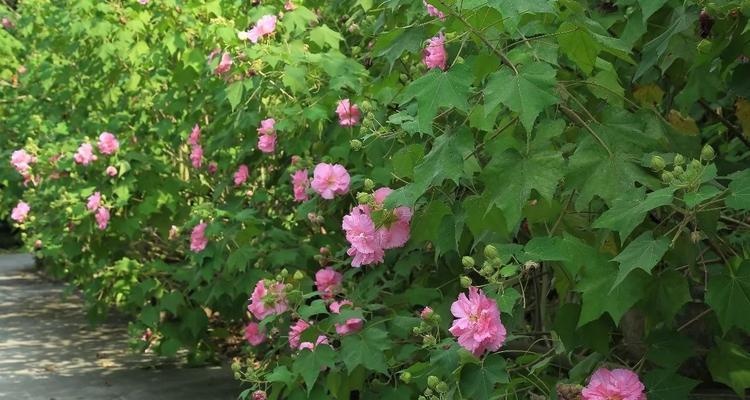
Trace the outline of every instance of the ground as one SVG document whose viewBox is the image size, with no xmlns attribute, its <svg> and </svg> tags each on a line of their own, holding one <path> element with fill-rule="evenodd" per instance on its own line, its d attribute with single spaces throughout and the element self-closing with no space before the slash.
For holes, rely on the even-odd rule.
<svg viewBox="0 0 750 400">
<path fill-rule="evenodd" d="M 167 400 L 227 400 L 234 399 L 241 390 L 227 367 L 185 368 L 175 361 L 159 359 L 153 356 L 132 353 L 128 347 L 126 325 L 123 321 L 113 320 L 93 327 L 87 322 L 81 301 L 74 295 L 64 295 L 65 285 L 44 280 L 35 270 L 33 257 L 27 255 L 0 255 L 0 399 L 5 400 L 148 400 L 152 399 Z"/>
</svg>

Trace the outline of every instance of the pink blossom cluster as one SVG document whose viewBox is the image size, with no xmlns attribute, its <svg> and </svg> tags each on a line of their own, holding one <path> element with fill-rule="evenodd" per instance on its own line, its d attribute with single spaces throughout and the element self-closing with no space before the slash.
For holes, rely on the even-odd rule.
<svg viewBox="0 0 750 400">
<path fill-rule="evenodd" d="M 430 4 L 425 0 L 423 0 L 423 3 L 426 8 L 428 15 L 433 16 L 431 17 L 436 17 L 443 21 L 445 20 L 445 14 L 437 9 L 437 8 Z"/>
<path fill-rule="evenodd" d="M 275 151 L 276 139 L 275 123 L 276 123 L 275 119 L 269 118 L 261 121 L 260 127 L 257 130 L 259 137 L 257 146 L 260 151 L 266 153 L 272 153 Z"/>
<path fill-rule="evenodd" d="M 326 267 L 317 271 L 315 275 L 315 282 L 317 290 L 320 292 L 323 299 L 331 299 L 341 291 L 342 275 L 331 267 Z"/>
<path fill-rule="evenodd" d="M 646 400 L 645 387 L 641 382 L 637 374 L 630 370 L 626 369 L 619 369 L 609 370 L 605 368 L 599 368 L 592 376 L 587 386 L 582 390 L 581 394 L 583 400 L 608 400 L 612 399 L 625 400 Z"/>
<path fill-rule="evenodd" d="M 312 188 L 324 199 L 331 200 L 337 195 L 342 195 L 348 193 L 350 182 L 350 176 L 345 167 L 339 164 L 335 164 L 319 163 L 315 168 L 313 172 L 313 179 L 311 183 Z"/>
<path fill-rule="evenodd" d="M 248 343 L 253 346 L 257 346 L 265 342 L 267 338 L 267 334 L 264 329 L 261 329 L 260 325 L 256 322 L 249 322 L 245 327 L 244 336 Z"/>
<path fill-rule="evenodd" d="M 202 147 L 200 143 L 201 135 L 201 128 L 197 123 L 193 128 L 188 138 L 188 143 L 191 147 L 191 151 L 190 158 L 192 164 L 194 168 L 198 169 L 202 166 L 203 152 Z"/>
<path fill-rule="evenodd" d="M 430 69 L 438 68 L 442 70 L 446 70 L 447 54 L 445 48 L 445 37 L 443 33 L 440 34 L 428 40 L 428 44 L 424 50 L 423 59 L 424 64 Z"/>
<path fill-rule="evenodd" d="M 497 351 L 505 341 L 506 335 L 506 330 L 500 319 L 500 311 L 495 301 L 487 297 L 482 290 L 472 286 L 467 297 L 465 293 L 459 294 L 458 298 L 451 306 L 451 312 L 455 318 L 449 332 L 458 338 L 458 343 L 463 347 L 473 353 L 476 357 L 480 357 L 486 351 Z"/>
<path fill-rule="evenodd" d="M 119 148 L 119 143 L 114 134 L 107 132 L 103 132 L 99 137 L 98 147 L 100 152 L 103 154 L 108 155 L 114 154 Z"/>
<path fill-rule="evenodd" d="M 304 349 L 312 350 L 317 346 L 322 344 L 329 345 L 329 339 L 324 335 L 319 335 L 316 339 L 315 343 L 307 341 L 302 341 L 302 334 L 313 324 L 302 319 L 298 319 L 295 323 L 291 325 L 288 340 L 291 350 Z"/>
<path fill-rule="evenodd" d="M 267 284 L 263 279 L 257 282 L 250 298 L 250 303 L 247 308 L 252 315 L 259 320 L 261 320 L 271 315 L 284 313 L 288 308 L 288 303 L 286 297 L 285 286 L 283 283 L 275 282 Z"/>
<path fill-rule="evenodd" d="M 348 318 L 344 323 L 340 324 L 335 324 L 335 329 L 338 334 L 342 336 L 357 332 L 363 328 L 364 322 L 361 318 Z M 335 314 L 341 314 L 341 307 L 347 306 L 351 307 L 353 305 L 351 301 L 347 300 L 333 301 L 329 306 L 330 311 Z"/>
<path fill-rule="evenodd" d="M 13 152 L 11 156 L 11 164 L 22 176 L 27 177 L 31 168 L 31 164 L 35 163 L 37 161 L 36 157 L 30 154 L 23 149 L 21 149 Z"/>
<path fill-rule="evenodd" d="M 222 75 L 228 72 L 231 68 L 233 64 L 233 60 L 231 54 L 228 52 L 223 52 L 220 60 L 218 65 L 214 70 L 215 75 Z M 210 56 L 210 59 L 214 57 Z"/>
<path fill-rule="evenodd" d="M 112 177 L 116 176 L 118 172 L 115 166 L 110 165 L 105 169 L 105 173 L 109 176 Z"/>
<path fill-rule="evenodd" d="M 249 169 L 247 165 L 243 164 L 242 164 L 235 173 L 234 176 L 234 182 L 235 186 L 240 186 L 246 182 L 249 176 Z"/>
<path fill-rule="evenodd" d="M 339 119 L 339 124 L 342 126 L 353 126 L 357 125 L 361 117 L 361 112 L 358 106 L 350 102 L 350 99 L 344 99 L 339 101 L 336 109 Z"/>
<path fill-rule="evenodd" d="M 88 197 L 86 206 L 89 211 L 93 211 L 96 222 L 99 229 L 102 230 L 106 229 L 107 226 L 110 219 L 110 214 L 109 209 L 102 204 L 102 197 L 101 193 L 97 191 Z"/>
<path fill-rule="evenodd" d="M 353 208 L 350 213 L 343 218 L 342 227 L 346 234 L 346 239 L 351 245 L 346 254 L 353 256 L 352 266 L 357 267 L 364 265 L 383 263 L 385 250 L 404 246 L 410 235 L 410 223 L 413 211 L 408 207 L 399 207 L 393 210 L 391 221 L 377 227 L 371 216 L 371 205 L 360 205 Z M 374 191 L 374 202 L 372 206 L 376 209 L 382 209 L 384 201 L 394 190 L 384 187 Z"/>
<path fill-rule="evenodd" d="M 74 155 L 74 161 L 78 164 L 84 165 L 84 166 L 88 165 L 99 158 L 93 153 L 93 146 L 89 143 L 82 143 L 79 147 Z"/>
<path fill-rule="evenodd" d="M 291 176 L 292 186 L 293 186 L 294 200 L 297 202 L 302 202 L 308 200 L 307 188 L 311 185 L 308 178 L 308 169 L 301 169 L 303 170 L 298 170 Z"/>
<path fill-rule="evenodd" d="M 97 160 L 98 158 L 94 153 L 94 148 L 92 144 L 88 143 L 82 143 L 79 147 L 73 157 L 75 162 L 78 164 L 86 166 Z M 104 132 L 99 136 L 98 147 L 99 151 L 103 154 L 108 155 L 114 154 L 119 148 L 119 143 L 115 135 L 109 132 Z"/>
<path fill-rule="evenodd" d="M 11 214 L 11 218 L 19 224 L 24 222 L 27 217 L 29 212 L 30 212 L 30 208 L 29 204 L 23 201 L 19 201 L 16 206 L 12 209 Z"/>
<path fill-rule="evenodd" d="M 201 222 L 194 227 L 191 233 L 190 249 L 194 252 L 201 252 L 206 248 L 208 241 L 207 237 L 205 235 L 205 231 L 208 225 L 207 223 Z"/>
<path fill-rule="evenodd" d="M 238 32 L 238 38 L 241 40 L 249 40 L 253 43 L 257 43 L 263 37 L 271 35 L 275 30 L 277 21 L 277 17 L 273 15 L 263 15 L 250 30 Z"/>
</svg>

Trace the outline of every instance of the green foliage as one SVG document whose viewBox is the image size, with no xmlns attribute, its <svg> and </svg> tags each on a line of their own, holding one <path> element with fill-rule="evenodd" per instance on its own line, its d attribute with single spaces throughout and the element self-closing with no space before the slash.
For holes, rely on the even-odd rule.
<svg viewBox="0 0 750 400">
<path fill-rule="evenodd" d="M 0 4 L 0 15 L 13 22 L 0 31 L 0 205 L 0 217 L 7 219 L 20 199 L 31 205 L 29 216 L 15 227 L 49 272 L 80 287 L 95 320 L 113 308 L 132 317 L 133 348 L 172 356 L 185 348 L 194 363 L 217 359 L 217 353 L 228 348 L 237 356 L 234 373 L 254 390 L 266 390 L 271 399 L 389 398 L 491 399 L 557 398 L 557 389 L 578 390 L 599 367 L 636 369 L 651 399 L 682 399 L 700 385 L 728 387 L 740 394 L 750 388 L 748 344 L 750 301 L 750 90 L 747 85 L 750 8 L 747 1 L 585 0 L 429 0 L 446 17 L 430 16 L 421 0 L 293 1 L 294 10 L 284 9 L 286 1 L 192 0 L 111 1 L 79 0 L 21 0 L 14 11 Z M 474 357 L 450 333 L 451 305 L 466 287 L 476 285 L 497 302 L 508 337 L 500 350 Z M 378 228 L 394 223 L 398 206 L 411 207 L 410 237 L 404 246 L 386 250 L 383 263 L 353 269 L 341 220 L 360 201 L 367 204 Z M 329 201 L 307 189 L 308 200 L 295 201 L 290 175 L 323 162 L 343 165 L 352 177 L 348 192 Z M 247 312 L 248 296 L 260 280 L 282 283 L 289 310 L 259 321 Z M 120 149 L 83 167 L 72 160 L 81 143 L 94 145 L 105 130 L 118 136 Z M 334 312 L 330 299 L 315 284 L 315 274 L 324 266 L 344 274 L 336 299 L 354 303 Z M 427 39 L 445 34 L 446 68 L 428 69 L 422 59 Z M 238 38 L 264 15 L 277 16 L 276 31 L 254 43 Z M 260 120 L 275 118 L 276 150 L 268 155 L 257 148 Z M 349 98 L 362 114 L 355 126 L 340 126 L 336 112 L 338 101 Z M 111 215 L 107 229 L 100 229 L 86 199 L 98 191 Z M 289 349 L 290 326 L 301 318 L 312 324 L 299 337 L 314 349 Z M 266 331 L 263 344 L 236 346 L 250 320 Z M 201 126 L 202 166 L 193 167 L 188 139 L 194 125 Z M 8 160 L 19 148 L 34 156 L 26 179 Z M 191 230 L 205 221 L 208 244 L 203 251 L 190 250 Z M 394 188 L 382 207 L 372 201 L 373 189 Z M 249 168 L 249 180 L 235 185 L 233 175 L 242 164 Z M 224 51 L 233 57 L 228 72 L 215 72 Z M 341 324 L 359 320 L 363 328 L 342 334 Z M 428 318 L 417 315 L 427 305 L 434 311 Z"/>
</svg>

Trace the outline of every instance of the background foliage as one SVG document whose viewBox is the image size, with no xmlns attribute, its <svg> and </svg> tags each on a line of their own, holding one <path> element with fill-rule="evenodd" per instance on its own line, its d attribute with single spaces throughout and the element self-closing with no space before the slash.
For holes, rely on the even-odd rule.
<svg viewBox="0 0 750 400">
<path fill-rule="evenodd" d="M 718 2 L 665 0 L 430 0 L 447 18 L 429 17 L 422 2 L 412 0 L 302 1 L 286 12 L 282 1 L 196 0 L 111 1 L 25 0 L 16 9 L 0 8 L 13 24 L 0 32 L 0 156 L 5 160 L 21 147 L 39 159 L 31 169 L 40 182 L 26 184 L 8 161 L 0 163 L 0 215 L 7 216 L 21 198 L 31 205 L 30 217 L 21 227 L 24 240 L 53 274 L 70 280 L 83 291 L 95 319 L 114 307 L 133 316 L 134 346 L 172 355 L 184 347 L 196 363 L 223 352 L 239 356 L 238 374 L 252 391 L 264 388 L 272 398 L 386 398 L 409 399 L 424 393 L 431 374 L 450 386 L 439 398 L 557 398 L 556 383 L 582 383 L 598 365 L 625 366 L 639 372 L 651 399 L 682 399 L 698 385 L 726 385 L 740 395 L 750 386 L 750 239 L 750 62 L 750 3 L 740 0 Z M 312 351 L 290 353 L 286 343 L 289 317 L 264 322 L 281 332 L 271 344 L 238 348 L 248 295 L 259 279 L 279 277 L 298 294 L 291 311 L 327 332 L 348 316 L 365 318 L 364 330 Z M 385 205 L 414 207 L 410 240 L 404 248 L 387 251 L 385 264 L 352 269 L 340 223 L 365 189 L 365 179 L 396 189 Z M 447 330 L 451 322 L 449 307 L 461 291 L 467 277 L 498 302 L 509 337 L 502 350 L 477 360 L 461 350 Z M 293 202 L 290 172 L 322 162 L 343 164 L 352 176 L 350 195 L 326 201 L 316 196 L 301 204 Z M 314 274 L 324 264 L 343 272 L 345 293 L 357 308 L 343 314 L 331 314 L 314 294 Z M 83 168 L 71 158 L 81 143 L 94 143 L 103 130 L 117 134 L 120 150 Z M 427 70 L 421 61 L 425 40 L 444 32 L 449 61 L 446 70 Z M 280 15 L 275 34 L 255 45 L 236 36 L 266 14 Z M 278 151 L 268 156 L 255 148 L 260 120 L 271 117 L 277 119 Z M 94 191 L 100 191 L 113 214 L 107 230 L 99 230 L 85 203 Z M 343 97 L 361 106 L 364 116 L 361 126 L 339 127 L 334 109 Z M 191 167 L 186 139 L 195 123 L 202 127 L 205 159 L 201 170 Z M 189 231 L 201 221 L 208 222 L 209 247 L 198 253 L 189 251 Z M 207 59 L 217 47 L 235 59 L 228 75 L 213 73 L 219 58 Z M 250 166 L 250 181 L 236 188 L 231 177 L 241 163 Z M 442 318 L 426 325 L 417 314 L 428 305 Z M 462 265 L 463 255 L 475 258 L 474 268 Z M 114 178 L 103 173 L 108 164 L 118 168 Z M 180 237 L 169 240 L 171 225 L 179 227 Z M 218 163 L 215 174 L 205 169 L 209 161 Z M 499 257 L 482 251 L 492 243 Z"/>
</svg>

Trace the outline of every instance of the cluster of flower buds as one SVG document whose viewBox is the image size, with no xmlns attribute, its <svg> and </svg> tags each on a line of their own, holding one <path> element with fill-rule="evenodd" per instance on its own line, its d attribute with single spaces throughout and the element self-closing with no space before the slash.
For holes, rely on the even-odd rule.
<svg viewBox="0 0 750 400">
<path fill-rule="evenodd" d="M 667 170 L 668 164 L 664 158 L 658 155 L 653 156 L 650 163 L 653 170 L 657 172 L 661 172 L 661 178 L 664 183 L 672 186 L 694 190 L 700 186 L 702 177 L 705 167 L 704 163 L 708 163 L 715 158 L 715 150 L 708 144 L 703 147 L 701 152 L 700 159 L 692 159 L 689 163 L 682 154 L 676 154 L 673 159 L 671 165 L 671 170 Z"/>
<path fill-rule="evenodd" d="M 440 319 L 441 321 L 440 315 L 436 313 L 431 307 L 425 307 L 420 313 L 421 321 L 419 325 L 414 327 L 412 331 L 416 335 L 422 337 L 422 342 L 425 347 L 430 347 L 437 344 L 437 340 L 434 334 L 439 331 Z"/>
<path fill-rule="evenodd" d="M 427 379 L 428 387 L 423 394 L 418 397 L 419 400 L 438 400 L 444 397 L 443 395 L 447 394 L 450 389 L 446 382 L 440 380 L 437 376 L 431 375 Z"/>
</svg>

